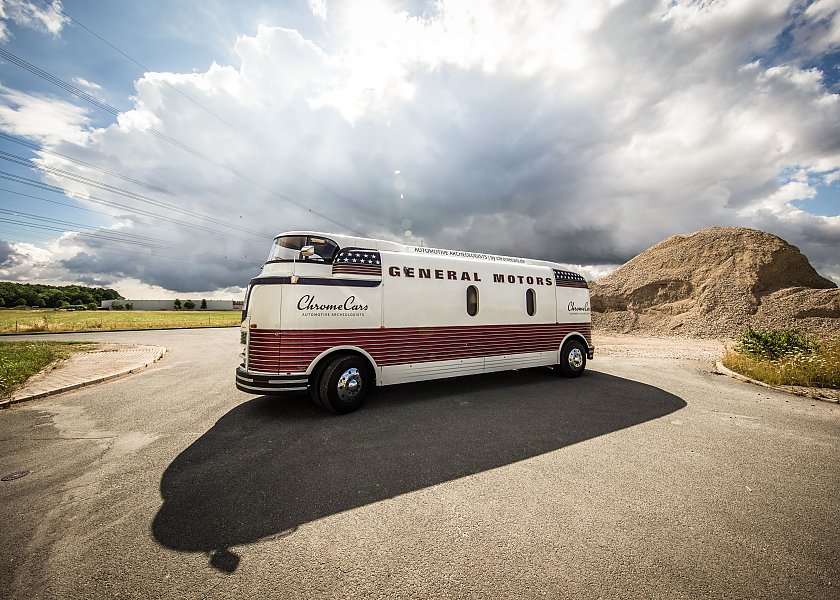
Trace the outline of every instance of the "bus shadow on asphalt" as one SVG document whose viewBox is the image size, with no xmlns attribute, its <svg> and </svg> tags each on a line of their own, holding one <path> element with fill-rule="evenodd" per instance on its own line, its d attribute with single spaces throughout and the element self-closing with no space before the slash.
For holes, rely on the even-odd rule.
<svg viewBox="0 0 840 600">
<path fill-rule="evenodd" d="M 343 511 L 520 461 L 667 415 L 686 406 L 683 399 L 652 386 L 589 370 L 579 379 L 561 379 L 545 368 L 393 386 L 377 390 L 360 410 L 340 418 L 312 406 L 304 395 L 287 398 L 256 397 L 232 409 L 170 464 L 160 481 L 163 503 L 152 524 L 152 534 L 162 546 L 180 551 L 207 552 L 213 567 L 230 573 L 238 567 L 239 557 L 229 548 L 293 531 L 299 525 Z"/>
</svg>

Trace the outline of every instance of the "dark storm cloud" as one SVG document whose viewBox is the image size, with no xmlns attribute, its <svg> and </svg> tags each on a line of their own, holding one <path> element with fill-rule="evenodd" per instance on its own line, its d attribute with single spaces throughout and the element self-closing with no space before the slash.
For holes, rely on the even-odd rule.
<svg viewBox="0 0 840 600">
<path fill-rule="evenodd" d="M 86 240 L 89 251 L 79 252 L 61 261 L 61 266 L 80 277 L 84 274 L 107 274 L 107 278 L 100 275 L 93 277 L 98 281 L 128 278 L 133 278 L 177 292 L 188 292 L 243 287 L 259 270 L 263 260 L 247 260 L 221 256 L 185 253 L 179 256 L 169 254 L 163 255 L 143 250 L 114 252 L 111 247 L 101 242 Z"/>
<path fill-rule="evenodd" d="M 12 245 L 8 242 L 0 240 L 0 267 L 6 268 L 10 268 L 20 263 L 21 256 Z"/>
</svg>

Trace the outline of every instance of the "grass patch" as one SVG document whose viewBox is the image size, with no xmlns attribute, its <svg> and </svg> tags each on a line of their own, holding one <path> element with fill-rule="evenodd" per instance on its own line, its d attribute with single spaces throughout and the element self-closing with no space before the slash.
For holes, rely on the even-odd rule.
<svg viewBox="0 0 840 600">
<path fill-rule="evenodd" d="M 48 365 L 56 361 L 68 358 L 72 352 L 82 351 L 96 344 L 89 342 L 30 342 L 0 342 L 0 398 L 6 398 L 11 396 L 12 392 L 20 387 L 32 376 Z"/>
<path fill-rule="evenodd" d="M 241 323 L 241 313 L 237 311 L 210 311 L 206 310 L 188 311 L 72 311 L 47 309 L 37 310 L 10 310 L 0 310 L 0 333 L 63 332 L 94 331 L 113 331 L 124 330 L 237 326 Z"/>
<path fill-rule="evenodd" d="M 725 354 L 722 363 L 731 370 L 754 379 L 773 385 L 786 385 L 840 389 L 840 339 L 817 341 L 790 331 L 782 330 L 760 332 L 749 329 L 734 348 Z"/>
</svg>

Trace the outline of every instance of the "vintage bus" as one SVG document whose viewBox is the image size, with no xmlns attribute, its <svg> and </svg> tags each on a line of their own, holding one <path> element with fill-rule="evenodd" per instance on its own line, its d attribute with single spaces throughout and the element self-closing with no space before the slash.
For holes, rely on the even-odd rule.
<svg viewBox="0 0 840 600">
<path fill-rule="evenodd" d="M 259 276 L 250 281 L 242 314 L 241 341 L 245 346 L 242 363 L 236 370 L 236 388 L 256 395 L 308 390 L 314 403 L 339 414 L 356 410 L 373 387 L 409 382 L 548 365 L 567 378 L 582 375 L 588 358 L 593 359 L 589 290 L 584 277 L 553 262 L 407 245 L 381 240 L 306 231 L 293 231 L 278 235 Z"/>
</svg>

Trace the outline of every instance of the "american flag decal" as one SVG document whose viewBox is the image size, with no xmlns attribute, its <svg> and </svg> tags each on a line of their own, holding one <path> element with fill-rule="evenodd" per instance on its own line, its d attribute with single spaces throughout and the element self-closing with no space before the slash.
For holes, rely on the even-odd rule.
<svg viewBox="0 0 840 600">
<path fill-rule="evenodd" d="M 584 277 L 576 273 L 569 271 L 554 269 L 555 282 L 557 286 L 563 287 L 584 288 L 588 288 L 588 285 Z"/>
<path fill-rule="evenodd" d="M 380 255 L 377 250 L 358 248 L 345 248 L 340 250 L 333 262 L 332 275 L 344 274 L 381 276 L 382 274 Z"/>
</svg>

